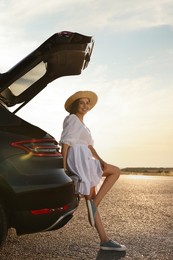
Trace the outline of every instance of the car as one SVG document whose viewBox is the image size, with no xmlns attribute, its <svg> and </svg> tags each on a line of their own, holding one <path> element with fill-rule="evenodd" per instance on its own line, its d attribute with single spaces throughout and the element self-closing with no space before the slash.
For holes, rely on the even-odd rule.
<svg viewBox="0 0 173 260">
<path fill-rule="evenodd" d="M 63 160 L 59 143 L 49 133 L 27 121 L 26 121 L 15 114 L 21 109 L 51 82 L 62 76 L 79 75 L 87 68 L 93 49 L 94 41 L 92 36 L 86 36 L 78 33 L 63 31 L 53 35 L 37 48 L 8 71 L 4 73 L 0 74 L 0 247 L 5 243 L 9 228 L 15 229 L 17 235 L 56 230 L 64 226 L 73 216 L 79 204 L 79 196 L 76 191 L 75 182 L 72 174 L 67 175 L 63 168 Z"/>
</svg>

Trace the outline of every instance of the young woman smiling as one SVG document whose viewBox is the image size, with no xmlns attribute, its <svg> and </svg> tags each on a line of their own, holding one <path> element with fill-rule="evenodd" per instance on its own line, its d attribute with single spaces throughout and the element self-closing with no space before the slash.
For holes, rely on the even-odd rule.
<svg viewBox="0 0 173 260">
<path fill-rule="evenodd" d="M 126 247 L 110 239 L 106 233 L 98 210 L 98 206 L 104 197 L 120 176 L 120 172 L 119 168 L 113 165 L 109 164 L 102 160 L 96 151 L 93 146 L 93 141 L 90 130 L 88 128 L 84 123 L 84 115 L 93 108 L 97 102 L 98 98 L 94 92 L 90 91 L 78 91 L 67 99 L 64 106 L 69 115 L 64 119 L 63 130 L 61 136 L 63 163 L 65 171 L 70 171 L 77 175 L 80 180 L 78 188 L 78 193 L 85 197 L 88 211 L 89 224 L 94 227 L 95 226 L 98 232 L 101 241 L 100 244 L 100 249 L 104 250 L 125 251 Z M 102 177 L 105 177 L 104 181 L 97 193 L 96 188 L 100 182 Z"/>
</svg>

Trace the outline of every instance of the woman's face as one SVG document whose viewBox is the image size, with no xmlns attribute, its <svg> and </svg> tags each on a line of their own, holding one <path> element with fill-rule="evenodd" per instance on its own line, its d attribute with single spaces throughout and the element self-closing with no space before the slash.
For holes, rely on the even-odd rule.
<svg viewBox="0 0 173 260">
<path fill-rule="evenodd" d="M 77 113 L 84 115 L 90 110 L 90 100 L 87 98 L 82 98 L 79 100 Z"/>
</svg>

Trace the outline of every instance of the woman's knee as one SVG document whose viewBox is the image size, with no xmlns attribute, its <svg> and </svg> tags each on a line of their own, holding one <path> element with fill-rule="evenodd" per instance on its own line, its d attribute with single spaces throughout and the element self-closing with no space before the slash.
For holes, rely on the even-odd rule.
<svg viewBox="0 0 173 260">
<path fill-rule="evenodd" d="M 112 165 L 108 165 L 107 169 L 106 170 L 103 175 L 103 176 L 107 176 L 111 175 L 115 177 L 117 180 L 119 178 L 120 174 L 120 169 L 116 166 Z"/>
<path fill-rule="evenodd" d="M 114 166 L 113 165 L 114 169 L 113 173 L 117 178 L 117 180 L 120 176 L 121 172 L 119 168 L 120 167 Z"/>
</svg>

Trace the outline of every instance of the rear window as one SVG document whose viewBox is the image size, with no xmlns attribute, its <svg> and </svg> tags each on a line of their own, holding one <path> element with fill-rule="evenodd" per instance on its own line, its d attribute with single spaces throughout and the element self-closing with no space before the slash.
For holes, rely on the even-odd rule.
<svg viewBox="0 0 173 260">
<path fill-rule="evenodd" d="M 9 88 L 13 95 L 16 96 L 20 95 L 23 92 L 27 89 L 35 82 L 43 76 L 46 72 L 46 64 L 43 62 L 42 62 L 37 65 L 31 70 L 25 74 L 20 78 L 13 83 L 11 84 Z"/>
</svg>

